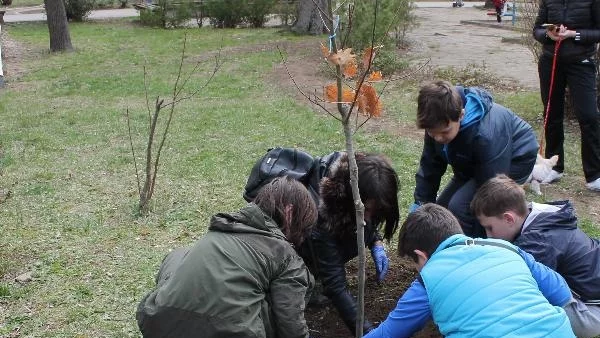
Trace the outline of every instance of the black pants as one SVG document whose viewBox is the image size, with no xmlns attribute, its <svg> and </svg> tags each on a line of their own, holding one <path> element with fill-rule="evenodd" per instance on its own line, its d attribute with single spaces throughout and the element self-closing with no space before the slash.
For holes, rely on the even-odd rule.
<svg viewBox="0 0 600 338">
<path fill-rule="evenodd" d="M 600 178 L 600 115 L 597 104 L 596 71 L 595 60 L 589 59 L 580 62 L 566 63 L 557 62 L 554 79 L 554 86 L 551 101 L 551 109 L 549 113 L 545 136 L 546 140 L 545 157 L 549 158 L 554 155 L 559 155 L 559 160 L 554 169 L 559 172 L 564 172 L 564 107 L 565 89 L 567 85 L 570 89 L 570 94 L 573 99 L 575 113 L 579 123 L 581 134 L 581 154 L 584 176 L 588 183 Z M 542 55 L 538 64 L 542 103 L 547 107 L 552 68 L 552 57 Z"/>
<path fill-rule="evenodd" d="M 503 6 L 495 6 L 497 21 L 497 22 L 501 22 L 502 18 L 502 14 Z"/>
</svg>

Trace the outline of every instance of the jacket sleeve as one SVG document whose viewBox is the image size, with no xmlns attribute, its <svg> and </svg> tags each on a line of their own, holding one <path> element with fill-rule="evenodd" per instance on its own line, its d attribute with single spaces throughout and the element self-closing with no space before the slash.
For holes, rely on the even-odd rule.
<svg viewBox="0 0 600 338">
<path fill-rule="evenodd" d="M 326 232 L 319 232 L 313 238 L 313 247 L 317 261 L 318 277 L 322 282 L 324 295 L 330 299 L 337 310 L 340 316 L 346 325 L 354 334 L 356 330 L 356 319 L 357 313 L 355 300 L 346 288 L 346 284 L 345 261 L 343 255 L 338 248 L 334 239 Z M 365 318 L 364 323 L 365 330 L 371 330 L 372 324 Z"/>
<path fill-rule="evenodd" d="M 532 274 L 538 285 L 538 287 L 546 299 L 553 305 L 562 307 L 567 304 L 571 298 L 571 292 L 566 282 L 561 275 L 548 267 L 540 263 L 535 261 L 534 257 L 526 252 L 519 248 L 518 251 L 527 264 Z"/>
<path fill-rule="evenodd" d="M 553 241 L 549 237 L 544 236 L 542 232 L 536 232 L 530 231 L 518 237 L 514 244 L 529 254 L 532 255 L 535 260 L 556 271 L 558 267 L 558 257 L 559 253 L 554 245 Z"/>
<path fill-rule="evenodd" d="M 399 300 L 395 308 L 391 311 L 386 320 L 382 322 L 379 326 L 364 337 L 371 338 L 409 338 L 415 333 L 422 329 L 431 318 L 431 313 L 427 293 L 425 287 L 416 279 Z"/>
<path fill-rule="evenodd" d="M 541 43 L 548 43 L 553 41 L 546 37 L 546 28 L 542 27 L 542 25 L 550 22 L 546 22 L 547 18 L 547 12 L 546 1 L 542 0 L 539 4 L 537 16 L 534 23 L 532 32 L 534 39 Z"/>
<path fill-rule="evenodd" d="M 305 297 L 309 286 L 310 276 L 307 268 L 301 258 L 293 254 L 288 263 L 271 283 L 270 286 L 272 313 L 274 317 L 275 327 L 279 337 L 288 337 L 309 338 L 308 328 L 304 317 L 305 301 Z"/>
<path fill-rule="evenodd" d="M 441 178 L 444 174 L 447 168 L 447 161 L 438 154 L 436 150 L 436 141 L 425 133 L 423 151 L 421 156 L 419 168 L 415 176 L 416 184 L 414 195 L 415 202 L 419 203 L 435 202 L 438 190 L 439 190 Z"/>
<path fill-rule="evenodd" d="M 594 0 L 591 8 L 592 14 L 592 19 L 596 26 L 588 29 L 576 29 L 577 32 L 580 33 L 580 39 L 579 43 L 587 44 L 591 44 L 600 42 L 600 0 Z"/>
</svg>

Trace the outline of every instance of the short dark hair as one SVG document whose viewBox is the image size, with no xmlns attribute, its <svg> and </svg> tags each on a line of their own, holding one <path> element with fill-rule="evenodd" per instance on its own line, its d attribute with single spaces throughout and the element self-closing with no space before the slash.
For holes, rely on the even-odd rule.
<svg viewBox="0 0 600 338">
<path fill-rule="evenodd" d="M 448 125 L 450 121 L 458 121 L 463 108 L 463 104 L 461 96 L 453 85 L 446 81 L 436 81 L 422 86 L 419 92 L 417 110 L 417 126 L 421 129 L 431 129 Z"/>
<path fill-rule="evenodd" d="M 496 217 L 501 215 L 507 211 L 513 211 L 520 216 L 526 216 L 528 212 L 528 208 L 525 191 L 522 187 L 513 180 L 504 174 L 499 174 L 484 183 L 476 192 L 472 200 L 470 205 L 473 215 L 478 216 L 482 215 L 488 217 Z"/>
<path fill-rule="evenodd" d="M 409 214 L 401 227 L 399 234 L 398 249 L 398 253 L 401 257 L 408 256 L 417 262 L 417 256 L 413 250 L 419 250 L 425 252 L 430 257 L 441 243 L 452 235 L 459 234 L 463 234 L 462 229 L 457 219 L 450 211 L 443 207 L 432 203 L 428 203 L 421 206 L 413 212 Z"/>
<path fill-rule="evenodd" d="M 254 201 L 254 202 L 265 214 L 273 219 L 286 237 L 288 241 L 298 249 L 310 232 L 317 220 L 318 214 L 317 208 L 314 200 L 304 185 L 296 180 L 288 176 L 284 176 L 275 178 L 260 189 Z M 293 206 L 291 219 L 285 219 L 286 208 L 289 204 Z"/>
</svg>

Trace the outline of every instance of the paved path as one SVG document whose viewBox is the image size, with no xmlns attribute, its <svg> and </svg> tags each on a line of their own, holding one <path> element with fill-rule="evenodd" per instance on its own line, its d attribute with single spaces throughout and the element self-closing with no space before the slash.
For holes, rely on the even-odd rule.
<svg viewBox="0 0 600 338">
<path fill-rule="evenodd" d="M 46 21 L 46 15 L 43 6 L 16 8 L 6 8 L 6 12 L 4 16 L 4 21 L 8 23 L 13 22 Z M 96 20 L 125 17 L 134 17 L 139 15 L 138 11 L 132 8 L 127 8 L 123 9 L 116 9 L 96 10 L 92 11 L 88 17 L 89 19 Z"/>
</svg>

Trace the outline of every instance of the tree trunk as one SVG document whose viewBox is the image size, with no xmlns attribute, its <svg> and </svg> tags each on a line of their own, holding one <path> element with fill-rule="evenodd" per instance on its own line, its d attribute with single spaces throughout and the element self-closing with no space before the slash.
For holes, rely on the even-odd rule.
<svg viewBox="0 0 600 338">
<path fill-rule="evenodd" d="M 47 23 L 49 31 L 50 41 L 50 48 L 51 52 L 64 51 L 70 51 L 74 49 L 71 42 L 67 19 L 66 12 L 63 0 L 44 0 L 47 17 Z"/>
<path fill-rule="evenodd" d="M 299 0 L 297 10 L 296 20 L 291 29 L 293 31 L 300 34 L 307 34 L 318 35 L 327 32 L 323 21 L 327 22 L 327 15 L 322 15 L 315 3 L 317 4 L 323 13 L 328 13 L 328 5 L 327 7 L 328 0 Z"/>
</svg>

